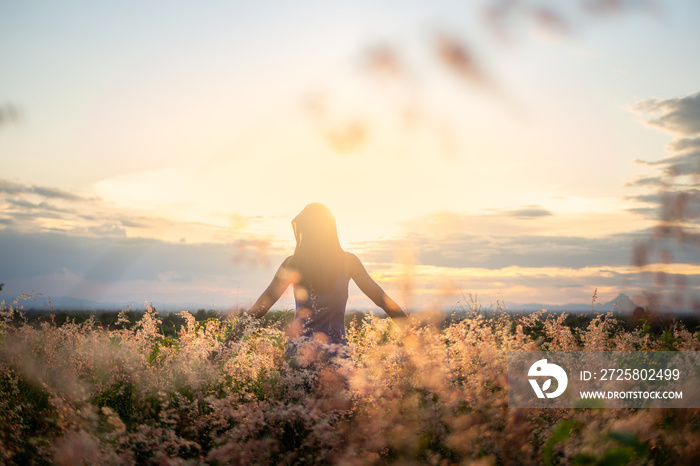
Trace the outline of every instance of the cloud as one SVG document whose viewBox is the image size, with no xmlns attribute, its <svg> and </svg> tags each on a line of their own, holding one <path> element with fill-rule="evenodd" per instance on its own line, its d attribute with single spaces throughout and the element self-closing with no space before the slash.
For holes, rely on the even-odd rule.
<svg viewBox="0 0 700 466">
<path fill-rule="evenodd" d="M 275 267 L 290 251 L 249 238 L 223 243 L 174 243 L 153 239 L 118 236 L 78 236 L 64 232 L 27 232 L 6 228 L 0 231 L 0 277 L 7 286 L 6 293 L 16 294 L 37 291 L 57 297 L 70 296 L 83 299 L 116 302 L 152 300 L 176 304 L 196 301 L 204 308 L 212 302 L 233 305 L 236 299 L 242 306 L 251 303 L 270 281 Z M 354 245 L 363 251 L 359 255 L 375 278 L 400 300 L 402 277 L 407 273 L 412 274 L 412 283 L 423 304 L 439 297 L 448 306 L 458 303 L 460 289 L 513 301 L 538 300 L 548 302 L 586 301 L 594 289 L 614 295 L 624 288 L 634 288 L 638 270 L 630 264 L 631 245 L 649 232 L 641 232 L 593 238 L 570 236 L 520 235 L 517 230 L 501 235 L 469 234 L 460 229 L 461 222 L 473 222 L 473 218 L 443 213 L 433 221 L 443 229 L 451 222 L 456 228 L 444 229 L 440 238 L 432 231 L 405 231 L 400 237 Z M 409 271 L 397 261 L 397 255 L 410 244 L 416 264 Z M 700 262 L 700 253 L 674 250 L 674 255 L 691 264 Z M 372 305 L 355 290 L 349 308 L 364 308 Z M 265 249 L 268 265 L 255 264 L 261 249 Z M 276 308 L 288 306 L 283 299 Z"/>
<path fill-rule="evenodd" d="M 581 222 L 579 216 L 545 216 L 542 221 L 524 222 L 507 215 L 471 215 L 452 212 L 440 212 L 403 222 L 404 230 L 396 238 L 356 245 L 358 256 L 369 263 L 368 268 L 381 283 L 390 283 L 400 302 L 413 303 L 421 296 L 432 296 L 439 306 L 452 305 L 460 299 L 460 290 L 475 292 L 488 303 L 497 300 L 508 302 L 542 302 L 546 303 L 589 302 L 594 289 L 598 289 L 600 301 L 608 301 L 623 292 L 640 298 L 645 290 L 654 289 L 653 277 L 662 265 L 656 264 L 645 273 L 632 262 L 635 247 L 654 235 L 655 229 L 646 229 L 588 237 L 578 236 L 575 228 L 562 228 L 562 223 Z M 678 268 L 666 274 L 669 286 L 659 291 L 671 296 L 677 276 L 688 282 L 687 289 L 700 285 L 700 269 L 686 270 L 681 266 L 700 264 L 700 249 L 673 241 L 664 241 L 657 243 L 675 263 L 669 265 Z M 397 263 L 397 257 L 405 250 L 411 251 L 416 262 L 411 270 L 403 270 Z M 402 284 L 408 281 L 414 285 L 413 293 L 401 302 Z M 655 204 L 662 198 L 656 194 L 645 199 Z M 595 216 L 586 215 L 591 223 L 596 224 Z M 660 262 L 664 257 L 652 257 L 651 262 Z M 630 226 L 638 225 L 632 217 Z M 624 219 L 621 211 L 616 216 Z"/>
<path fill-rule="evenodd" d="M 7 226 L 26 232 L 61 231 L 71 235 L 96 237 L 103 236 L 148 236 L 174 241 L 184 238 L 196 242 L 216 242 L 227 241 L 231 235 L 245 230 L 247 225 L 256 218 L 233 214 L 227 215 L 232 219 L 231 224 L 218 225 L 184 221 L 175 221 L 164 218 L 159 211 L 149 211 L 145 209 L 137 211 L 121 208 L 97 198 L 90 198 L 52 187 L 34 185 L 0 179 L 0 227 Z"/>
<path fill-rule="evenodd" d="M 658 115 L 647 121 L 647 124 L 678 135 L 685 136 L 700 135 L 700 91 L 683 97 L 667 99 L 650 99 L 638 102 L 634 107 L 634 109 L 645 114 L 654 115 Z"/>
<path fill-rule="evenodd" d="M 28 201 L 20 199 L 9 199 L 8 201 L 10 205 L 24 210 L 31 211 L 39 211 L 61 213 L 69 213 L 73 212 L 72 210 L 60 207 L 50 204 L 46 202 L 35 203 Z"/>
<path fill-rule="evenodd" d="M 354 245 L 368 261 L 386 263 L 394 261 L 400 251 L 411 248 L 418 264 L 452 268 L 469 267 L 498 268 L 511 266 L 530 267 L 569 267 L 573 268 L 597 266 L 625 266 L 630 264 L 633 243 L 646 235 L 646 231 L 609 235 L 598 238 L 590 238 L 575 236 L 560 236 L 541 234 L 522 234 L 518 229 L 511 229 L 511 234 L 490 235 L 470 234 L 458 229 L 444 230 L 438 235 L 426 229 L 407 231 L 399 238 Z"/>
<path fill-rule="evenodd" d="M 700 138 L 694 137 L 690 138 L 683 138 L 677 139 L 668 144 L 667 149 L 670 152 L 700 151 Z"/>
<path fill-rule="evenodd" d="M 192 301 L 191 295 L 203 295 L 203 305 L 209 299 L 221 302 L 226 295 L 230 295 L 241 289 L 252 289 L 258 293 L 266 286 L 274 271 L 267 267 L 251 267 L 250 261 L 240 265 L 235 259 L 237 254 L 257 255 L 260 244 L 255 245 L 233 241 L 229 243 L 171 243 L 155 239 L 135 238 L 114 235 L 78 236 L 64 232 L 28 232 L 4 228 L 0 232 L 0 276 L 7 285 L 5 293 L 21 294 L 36 291 L 56 297 L 65 296 L 97 300 L 130 301 L 142 295 L 147 299 L 160 299 L 175 303 Z M 282 261 L 286 253 L 270 243 L 266 248 L 267 260 L 276 265 Z"/>
<path fill-rule="evenodd" d="M 616 235 L 603 238 L 557 237 L 540 235 L 534 236 L 525 236 L 513 235 L 482 238 L 463 238 L 455 237 L 452 241 L 440 244 L 439 248 L 430 248 L 428 239 L 424 238 L 419 250 L 418 258 L 422 263 L 457 267 L 461 264 L 468 263 L 473 266 L 496 268 L 511 266 L 532 267 L 581 267 L 611 265 L 628 265 L 631 252 L 631 238 L 627 235 Z"/>
<path fill-rule="evenodd" d="M 631 266 L 612 266 L 572 268 L 568 267 L 524 267 L 512 266 L 493 269 L 476 267 L 455 269 L 435 266 L 417 265 L 412 272 L 411 281 L 414 285 L 413 295 L 426 297 L 422 301 L 436 306 L 457 308 L 464 304 L 466 293 L 475 293 L 484 307 L 493 306 L 497 300 L 511 310 L 518 311 L 518 306 L 513 302 L 566 303 L 587 303 L 589 310 L 592 294 L 597 288 L 599 303 L 611 300 L 621 292 L 631 295 L 641 304 L 644 291 L 638 268 Z M 404 273 L 400 267 L 388 264 L 383 267 L 373 267 L 371 273 L 403 304 L 400 292 Z M 682 275 L 689 286 L 700 285 L 700 267 L 694 266 L 667 266 L 666 271 L 669 278 Z M 556 310 L 558 306 L 550 306 L 549 310 Z"/>
<path fill-rule="evenodd" d="M 183 283 L 190 282 L 194 279 L 191 275 L 176 271 L 171 270 L 158 274 L 158 280 L 166 282 L 178 282 Z"/>
<path fill-rule="evenodd" d="M 700 150 L 694 152 L 684 153 L 665 158 L 654 162 L 650 162 L 649 165 L 655 166 L 659 166 L 667 176 L 674 177 L 688 175 L 700 175 Z"/>
<path fill-rule="evenodd" d="M 663 179 L 659 176 L 654 176 L 652 177 L 647 177 L 639 178 L 633 181 L 629 182 L 624 185 L 627 187 L 662 187 L 664 184 Z"/>
<path fill-rule="evenodd" d="M 518 218 L 527 219 L 545 217 L 554 215 L 551 211 L 541 208 L 535 205 L 536 206 L 526 206 L 522 208 L 513 210 L 501 211 L 502 214 L 505 215 Z"/>
<path fill-rule="evenodd" d="M 630 234 L 612 235 L 596 239 L 571 237 L 562 238 L 534 237 L 469 237 L 461 243 L 453 237 L 452 241 L 434 241 L 429 245 L 417 243 L 415 249 L 416 263 L 409 272 L 396 263 L 370 263 L 368 269 L 383 286 L 387 285 L 390 294 L 397 294 L 400 303 L 415 303 L 417 297 L 433 297 L 436 306 L 449 306 L 459 302 L 463 291 L 475 292 L 487 305 L 498 300 L 505 303 L 524 302 L 556 303 L 589 302 L 594 289 L 598 290 L 600 301 L 610 300 L 622 292 L 641 298 L 649 288 L 649 277 L 654 277 L 663 270 L 669 283 L 677 283 L 679 278 L 690 288 L 700 286 L 700 251 L 673 243 L 666 246 L 670 256 L 677 258 L 679 263 L 647 265 L 643 270 L 631 263 L 631 252 L 634 242 L 649 236 L 648 230 Z M 409 274 L 413 293 L 402 300 L 402 284 L 406 282 L 406 274 Z M 670 295 L 674 289 L 672 285 L 656 291 Z M 369 252 L 359 257 L 371 260 L 380 259 Z M 384 244 L 385 249 L 390 249 L 390 245 Z"/>
<path fill-rule="evenodd" d="M 116 224 L 103 224 L 99 225 L 90 227 L 84 229 L 84 232 L 91 236 L 95 236 L 108 237 L 112 236 L 125 237 L 127 236 L 126 230 L 120 227 Z"/>
<path fill-rule="evenodd" d="M 60 223 L 69 224 L 74 224 L 83 217 L 83 212 L 96 208 L 96 200 L 83 197 L 73 193 L 51 187 L 33 185 L 0 179 L 0 218 L 5 225 L 14 225 L 28 230 L 42 228 L 56 228 Z"/>
<path fill-rule="evenodd" d="M 652 219 L 658 217 L 658 208 L 654 207 L 641 207 L 637 208 L 633 208 L 627 209 L 627 211 L 641 216 L 647 218 Z"/>
<path fill-rule="evenodd" d="M 0 180 L 0 193 L 11 194 L 35 194 L 44 198 L 69 200 L 72 201 L 86 201 L 87 199 L 69 192 L 53 188 L 24 184 L 7 180 Z"/>
<path fill-rule="evenodd" d="M 155 239 L 103 235 L 95 237 L 70 235 L 63 232 L 21 232 L 10 229 L 0 230 L 0 254 L 4 259 L 0 264 L 0 276 L 14 277 L 43 275 L 68 271 L 86 279 L 95 280 L 145 279 L 156 280 L 160 275 L 173 277 L 176 272 L 179 276 L 194 275 L 203 277 L 211 275 L 230 274 L 236 255 L 251 249 L 253 254 L 259 252 L 247 241 L 234 241 L 230 243 L 171 243 Z M 281 261 L 284 255 L 272 245 L 267 245 L 267 253 Z"/>
<path fill-rule="evenodd" d="M 666 220 L 673 218 L 677 220 L 693 220 L 697 218 L 700 207 L 700 194 L 698 183 L 700 172 L 700 91 L 683 97 L 666 99 L 650 99 L 639 102 L 633 106 L 634 110 L 648 117 L 647 124 L 673 134 L 676 138 L 669 143 L 666 148 L 668 155 L 660 160 L 641 162 L 649 166 L 657 168 L 662 176 L 643 178 L 627 184 L 632 187 L 651 187 L 659 189 L 664 194 L 651 194 L 641 195 L 631 198 L 641 202 L 656 204 L 659 208 L 659 219 Z"/>
<path fill-rule="evenodd" d="M 634 187 L 654 187 L 659 192 L 638 195 L 631 198 L 647 205 L 639 213 L 646 214 L 649 205 L 654 205 L 658 224 L 648 236 L 637 243 L 634 253 L 635 263 L 642 265 L 657 262 L 668 264 L 691 264 L 700 262 L 700 236 L 697 232 L 697 221 L 700 215 L 700 103 L 700 91 L 683 97 L 666 99 L 649 99 L 637 103 L 633 109 L 648 117 L 647 124 L 676 136 L 666 147 L 668 156 L 656 161 L 642 162 L 659 170 L 661 176 L 639 180 L 629 184 Z M 698 298 L 692 295 L 699 289 L 697 276 L 690 273 L 648 273 L 648 289 L 667 291 L 666 299 L 673 307 L 684 294 L 692 301 Z M 667 292 L 671 288 L 676 288 L 671 294 Z M 691 286 L 684 284 L 692 282 Z M 644 180 L 650 181 L 647 185 Z"/>
<path fill-rule="evenodd" d="M 667 176 L 700 175 L 700 91 L 684 97 L 667 99 L 648 99 L 634 104 L 633 109 L 649 117 L 646 123 L 651 126 L 661 129 L 677 136 L 677 138 L 668 144 L 667 149 L 671 156 L 660 160 L 646 163 L 653 166 L 658 166 Z"/>
<path fill-rule="evenodd" d="M 65 296 L 98 301 L 121 302 L 157 300 L 173 303 L 193 302 L 199 296 L 199 305 L 205 306 L 215 300 L 220 303 L 230 301 L 233 294 L 254 289 L 253 295 L 270 280 L 270 265 L 277 265 L 289 251 L 282 251 L 279 245 L 271 236 L 251 233 L 246 226 L 256 218 L 232 214 L 233 226 L 169 220 L 145 210 L 138 212 L 120 209 L 97 198 L 88 198 L 55 188 L 8 181 L 0 181 L 0 277 L 7 285 L 4 297 L 11 299 L 20 294 L 36 291 L 55 297 Z"/>
<path fill-rule="evenodd" d="M 634 196 L 630 196 L 626 197 L 626 199 L 634 201 L 641 203 L 656 205 L 660 204 L 662 201 L 662 195 L 658 193 L 647 193 Z"/>
</svg>

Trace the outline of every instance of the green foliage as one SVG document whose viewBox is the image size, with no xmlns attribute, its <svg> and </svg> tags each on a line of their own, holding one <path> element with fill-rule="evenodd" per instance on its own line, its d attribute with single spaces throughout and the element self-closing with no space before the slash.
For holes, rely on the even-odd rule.
<svg viewBox="0 0 700 466">
<path fill-rule="evenodd" d="M 37 461 L 48 461 L 47 452 L 50 446 L 50 439 L 60 434 L 60 430 L 56 411 L 51 403 L 49 393 L 39 385 L 18 375 L 13 371 L 0 371 L 0 393 L 2 397 L 0 401 L 0 463 L 10 462 L 10 458 L 18 464 L 26 464 Z"/>
<path fill-rule="evenodd" d="M 543 455 L 543 461 L 546 466 L 549 466 L 553 464 L 553 454 L 555 446 L 559 443 L 569 438 L 573 432 L 576 432 L 580 430 L 582 426 L 579 422 L 569 419 L 564 419 L 556 425 L 551 435 L 544 446 Z"/>
<path fill-rule="evenodd" d="M 136 425 L 136 391 L 133 383 L 123 382 L 118 382 L 112 386 L 108 387 L 102 391 L 92 399 L 92 403 L 99 408 L 106 407 L 110 408 L 119 415 L 122 422 L 126 425 L 128 429 L 133 429 Z"/>
<path fill-rule="evenodd" d="M 635 435 L 624 432 L 612 432 L 607 435 L 608 438 L 618 441 L 618 445 L 613 446 L 604 451 L 599 457 L 589 454 L 578 454 L 572 458 L 572 464 L 579 465 L 614 466 L 622 466 L 630 464 L 633 460 L 638 459 L 647 458 L 650 449 Z"/>
</svg>

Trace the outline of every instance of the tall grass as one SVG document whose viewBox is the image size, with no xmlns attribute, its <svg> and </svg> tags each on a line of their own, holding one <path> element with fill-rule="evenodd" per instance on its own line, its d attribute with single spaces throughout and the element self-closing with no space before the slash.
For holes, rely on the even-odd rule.
<svg viewBox="0 0 700 466">
<path fill-rule="evenodd" d="M 0 312 L 0 463 L 113 464 L 524 464 L 697 464 L 700 457 L 700 410 L 642 409 L 508 409 L 506 352 L 539 349 L 576 351 L 599 350 L 700 350 L 699 336 L 676 323 L 661 337 L 643 328 L 626 329 L 610 315 L 599 315 L 579 329 L 564 325 L 565 317 L 542 313 L 517 318 L 502 312 L 490 317 L 473 312 L 443 328 L 417 316 L 403 332 L 389 321 L 370 315 L 349 325 L 347 357 L 330 357 L 340 349 L 312 341 L 301 345 L 295 353 L 290 353 L 281 323 L 243 322 L 243 337 L 235 344 L 222 347 L 221 340 L 239 322 L 212 318 L 199 322 L 188 312 L 180 313 L 185 323 L 174 338 L 159 331 L 161 317 L 150 307 L 133 326 L 125 316 L 116 328 L 106 328 L 93 319 L 80 323 L 31 325 L 15 318 L 17 310 L 5 304 Z"/>
</svg>

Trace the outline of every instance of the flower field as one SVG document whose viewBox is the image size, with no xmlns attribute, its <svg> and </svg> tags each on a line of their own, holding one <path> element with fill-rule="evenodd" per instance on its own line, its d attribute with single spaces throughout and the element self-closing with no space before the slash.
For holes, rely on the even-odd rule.
<svg viewBox="0 0 700 466">
<path fill-rule="evenodd" d="M 198 322 L 188 311 L 180 314 L 185 323 L 174 336 L 162 333 L 161 316 L 151 307 L 133 324 L 123 312 L 116 326 L 106 327 L 93 318 L 81 323 L 25 323 L 11 305 L 4 304 L 0 314 L 0 463 L 9 464 L 459 464 L 700 464 L 700 410 L 680 409 L 508 409 L 507 352 L 527 350 L 700 350 L 698 335 L 677 322 L 660 332 L 650 331 L 649 326 L 629 327 L 609 315 L 597 315 L 582 326 L 565 325 L 566 316 L 542 312 L 527 316 L 469 314 L 446 325 L 434 325 L 430 315 L 414 317 L 402 332 L 391 321 L 369 315 L 348 325 L 348 357 L 329 357 L 339 349 L 309 341 L 290 354 L 283 325 L 212 318 Z M 220 343 L 233 327 L 244 328 L 241 340 L 226 347 Z"/>
</svg>

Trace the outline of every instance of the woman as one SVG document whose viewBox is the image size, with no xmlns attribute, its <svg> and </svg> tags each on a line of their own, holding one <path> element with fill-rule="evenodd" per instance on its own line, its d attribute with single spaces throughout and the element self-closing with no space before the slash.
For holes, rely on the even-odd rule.
<svg viewBox="0 0 700 466">
<path fill-rule="evenodd" d="M 392 318 L 400 322 L 406 315 L 397 303 L 390 298 L 370 276 L 359 259 L 341 248 L 338 238 L 335 220 L 329 209 L 325 205 L 313 203 L 306 206 L 292 222 L 296 243 L 294 254 L 283 261 L 270 284 L 247 312 L 249 316 L 262 317 L 280 297 L 290 284 L 294 286 L 296 312 L 290 331 L 290 337 L 310 337 L 327 343 L 346 344 L 344 317 L 348 295 L 348 280 L 352 279 L 363 293 Z"/>
</svg>

